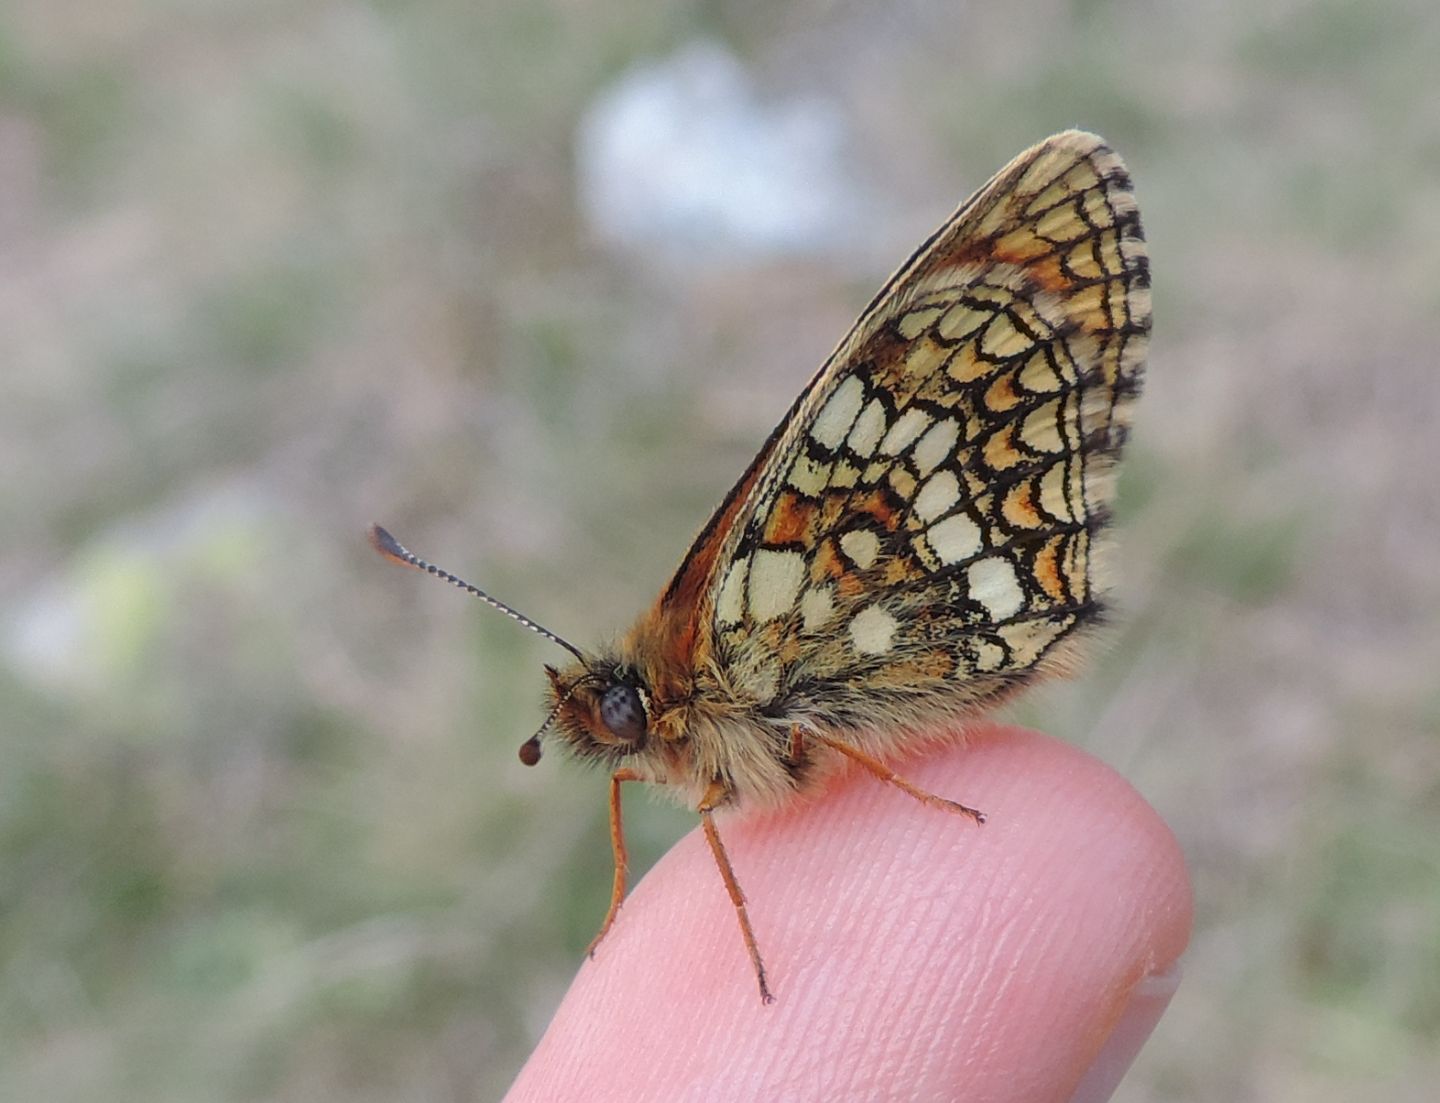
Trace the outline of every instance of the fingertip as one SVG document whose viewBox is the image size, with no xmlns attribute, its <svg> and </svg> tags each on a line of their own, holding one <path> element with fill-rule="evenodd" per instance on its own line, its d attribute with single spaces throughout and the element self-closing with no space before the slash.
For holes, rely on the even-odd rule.
<svg viewBox="0 0 1440 1103">
<path fill-rule="evenodd" d="M 758 997 L 733 911 L 702 839 L 687 835 L 640 884 L 593 962 L 586 963 L 519 1082 L 514 1098 L 554 1098 L 583 1084 L 587 1098 L 670 1098 L 679 1086 L 722 1074 L 737 1098 L 762 1098 L 788 1084 L 832 1098 L 871 1098 L 876 1085 L 920 1097 L 945 1097 L 961 1087 L 970 1097 L 1000 1100 L 1065 1097 L 1122 1022 L 1137 984 L 1172 967 L 1188 942 L 1192 905 L 1184 861 L 1165 823 L 1117 773 L 1073 747 L 1023 729 L 983 724 L 955 743 L 896 767 L 921 788 L 984 809 L 985 825 L 926 806 L 856 770 L 842 775 L 820 799 L 766 815 L 718 817 L 777 998 L 773 1004 Z M 664 1022 L 667 1044 L 640 1052 L 631 1043 L 635 1022 Z"/>
</svg>

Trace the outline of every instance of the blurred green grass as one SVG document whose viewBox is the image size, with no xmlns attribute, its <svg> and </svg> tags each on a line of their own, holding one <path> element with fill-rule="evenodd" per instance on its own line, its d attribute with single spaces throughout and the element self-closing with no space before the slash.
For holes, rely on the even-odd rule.
<svg viewBox="0 0 1440 1103">
<path fill-rule="evenodd" d="M 496 1097 L 540 1033 L 603 909 L 609 883 L 602 781 L 553 761 L 527 772 L 513 754 L 538 720 L 544 645 L 438 587 L 384 568 L 362 543 L 364 524 L 382 518 L 419 549 L 583 642 L 621 629 L 654 593 L 695 529 L 891 264 L 978 182 L 1026 144 L 1072 123 L 1105 133 L 1135 173 L 1154 257 L 1157 326 L 1149 384 L 1122 490 L 1122 618 L 1083 678 L 1027 697 L 1016 716 L 1085 745 L 1123 770 L 1173 824 L 1193 864 L 1200 914 L 1184 987 L 1120 1099 L 1427 1099 L 1440 1071 L 1440 649 L 1437 320 L 1440 280 L 1440 15 L 1423 0 L 1165 6 L 1044 2 L 985 7 L 618 3 L 49 4 L 24 0 L 0 10 L 0 470 L 0 598 L 9 650 L 0 677 L 0 1098 L 193 1100 Z M 855 170 L 877 196 L 884 253 L 862 277 L 821 260 L 732 267 L 671 280 L 595 247 L 576 208 L 573 136 L 582 112 L 615 77 L 704 33 L 744 57 L 767 94 L 828 96 L 856 128 Z M 691 824 L 681 811 L 636 801 L 628 831 L 641 870 Z"/>
</svg>

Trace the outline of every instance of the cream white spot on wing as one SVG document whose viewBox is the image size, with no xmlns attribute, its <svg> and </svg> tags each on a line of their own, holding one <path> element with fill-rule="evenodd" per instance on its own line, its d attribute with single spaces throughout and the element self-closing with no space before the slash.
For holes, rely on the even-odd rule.
<svg viewBox="0 0 1440 1103">
<path fill-rule="evenodd" d="M 884 407 L 878 399 L 872 399 L 866 406 L 856 421 L 848 439 L 848 445 L 859 456 L 869 458 L 874 452 L 886 428 Z"/>
<path fill-rule="evenodd" d="M 717 622 L 723 625 L 739 624 L 743 618 L 744 583 L 750 559 L 744 558 L 732 562 L 726 574 L 716 600 L 715 615 Z"/>
<path fill-rule="evenodd" d="M 804 630 L 814 632 L 825 626 L 834 614 L 834 603 L 830 586 L 807 589 L 799 601 Z"/>
<path fill-rule="evenodd" d="M 953 341 L 968 336 L 979 328 L 993 316 L 992 311 L 975 308 L 965 304 L 957 303 L 948 310 L 937 327 L 940 334 L 945 338 Z"/>
<path fill-rule="evenodd" d="M 1063 380 L 1052 364 L 1050 357 L 1060 355 L 1053 346 L 1045 346 L 1036 351 L 1029 359 L 1017 378 L 1019 386 L 1032 393 L 1055 393 L 1063 387 Z"/>
<path fill-rule="evenodd" d="M 864 386 L 858 376 L 852 375 L 843 380 L 825 403 L 810 430 L 810 436 L 825 447 L 833 449 L 839 446 L 849 432 L 859 413 L 865 398 Z"/>
<path fill-rule="evenodd" d="M 889 469 L 886 478 L 891 488 L 901 500 L 908 501 L 915 495 L 917 480 L 903 464 L 896 464 Z"/>
<path fill-rule="evenodd" d="M 933 525 L 926 533 L 929 544 L 943 564 L 952 564 L 964 560 L 978 553 L 983 545 L 982 532 L 972 519 L 963 513 L 957 513 Z"/>
<path fill-rule="evenodd" d="M 921 475 L 925 475 L 937 467 L 949 457 L 958 439 L 960 427 L 953 418 L 945 418 L 933 424 L 916 445 L 912 454 L 912 458 Z"/>
<path fill-rule="evenodd" d="M 888 455 L 898 455 L 916 439 L 932 420 L 930 416 L 918 408 L 911 408 L 904 411 L 891 426 L 880 445 L 881 452 Z"/>
<path fill-rule="evenodd" d="M 1004 313 L 996 315 L 987 326 L 981 340 L 981 351 L 991 358 L 1000 359 L 1011 357 L 1030 348 L 1034 344 L 1030 338 L 1016 329 L 1011 319 Z"/>
<path fill-rule="evenodd" d="M 1044 474 L 1041 480 L 1040 501 L 1043 508 L 1053 516 L 1063 521 L 1075 520 L 1068 503 L 1067 488 L 1068 463 L 1063 459 L 1054 463 Z M 1078 488 L 1074 493 L 1078 496 Z"/>
<path fill-rule="evenodd" d="M 1017 665 L 1030 665 L 1037 661 L 1044 649 L 1054 642 L 1062 629 L 1059 625 L 1041 621 L 1027 621 L 1001 626 L 997 631 L 1011 649 L 1012 661 Z"/>
<path fill-rule="evenodd" d="M 1060 434 L 1060 427 L 1056 417 L 1061 413 L 1060 399 L 1052 399 L 1027 415 L 1021 427 L 1021 438 L 1031 449 L 1055 453 L 1064 450 L 1065 443 Z M 1068 416 L 1073 412 L 1066 410 Z"/>
<path fill-rule="evenodd" d="M 929 522 L 945 513 L 958 503 L 960 496 L 960 488 L 955 474 L 948 470 L 942 470 L 931 477 L 922 485 L 915 497 L 913 507 L 915 515 L 922 521 Z"/>
<path fill-rule="evenodd" d="M 860 470 L 842 459 L 836 461 L 826 485 L 832 488 L 851 488 L 855 487 L 860 477 Z"/>
<path fill-rule="evenodd" d="M 809 497 L 818 497 L 829 483 L 832 465 L 814 460 L 802 449 L 793 464 L 788 479 L 789 484 L 801 493 Z"/>
<path fill-rule="evenodd" d="M 1060 242 L 1073 241 L 1090 232 L 1084 220 L 1075 217 L 1073 204 L 1058 204 L 1034 224 L 1033 232 L 1044 239 Z"/>
<path fill-rule="evenodd" d="M 1043 190 L 1064 170 L 1072 165 L 1076 157 L 1083 156 L 1088 150 L 1076 140 L 1082 136 L 1066 134 L 1056 143 L 1057 148 L 1048 149 L 1035 158 L 1015 186 L 1016 194 L 1023 195 Z M 1072 153 L 1070 148 L 1080 146 Z"/>
<path fill-rule="evenodd" d="M 852 618 L 849 629 L 853 648 L 859 655 L 879 655 L 890 651 L 898 624 L 893 615 L 878 606 L 871 605 L 862 610 Z"/>
<path fill-rule="evenodd" d="M 1006 619 L 1018 613 L 1024 607 L 1024 596 L 1013 564 L 1009 559 L 999 556 L 989 556 L 973 562 L 966 571 L 970 598 L 981 604 L 995 621 Z"/>
<path fill-rule="evenodd" d="M 867 529 L 859 529 L 844 533 L 839 540 L 841 550 L 861 569 L 868 569 L 876 562 L 880 549 L 880 539 L 874 532 Z"/>
<path fill-rule="evenodd" d="M 941 313 L 943 308 L 938 306 L 931 306 L 915 309 L 901 316 L 896 323 L 896 328 L 906 340 L 913 340 L 933 324 L 935 320 Z"/>
<path fill-rule="evenodd" d="M 805 561 L 798 552 L 761 549 L 754 551 L 748 577 L 749 612 L 757 622 L 769 621 L 786 613 L 793 608 L 805 574 Z"/>
<path fill-rule="evenodd" d="M 910 344 L 905 354 L 902 372 L 907 377 L 921 379 L 931 377 L 950 354 L 946 348 L 928 337 L 924 337 Z"/>
<path fill-rule="evenodd" d="M 1005 660 L 1005 652 L 1003 648 L 993 641 L 982 639 L 975 644 L 976 658 L 975 670 L 982 672 L 990 672 L 1000 669 Z"/>
</svg>

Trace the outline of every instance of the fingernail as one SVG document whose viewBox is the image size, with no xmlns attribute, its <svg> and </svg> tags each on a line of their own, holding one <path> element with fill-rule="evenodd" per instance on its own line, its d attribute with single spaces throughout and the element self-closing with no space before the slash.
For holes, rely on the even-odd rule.
<svg viewBox="0 0 1440 1103">
<path fill-rule="evenodd" d="M 1132 992 L 1131 999 L 1115 1028 L 1070 1098 L 1070 1103 L 1103 1103 L 1110 1098 L 1167 1007 L 1181 980 L 1181 967 L 1176 963 L 1166 972 L 1143 979 Z"/>
</svg>

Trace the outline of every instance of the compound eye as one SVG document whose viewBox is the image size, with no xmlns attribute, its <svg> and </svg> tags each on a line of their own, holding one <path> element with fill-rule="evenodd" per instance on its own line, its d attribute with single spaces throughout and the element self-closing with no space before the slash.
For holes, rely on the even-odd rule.
<svg viewBox="0 0 1440 1103">
<path fill-rule="evenodd" d="M 600 701 L 600 716 L 605 725 L 616 738 L 626 742 L 638 742 L 644 737 L 647 727 L 647 718 L 643 702 L 637 689 L 631 685 L 616 683 L 607 688 Z"/>
</svg>

